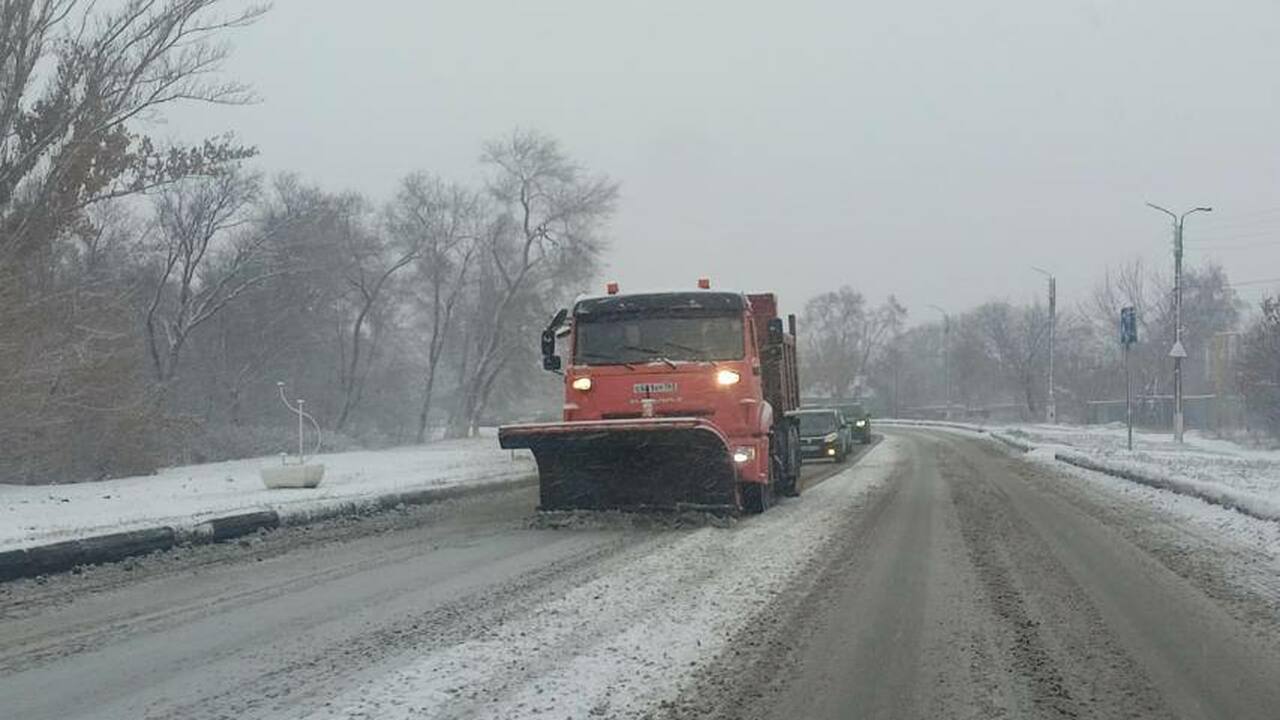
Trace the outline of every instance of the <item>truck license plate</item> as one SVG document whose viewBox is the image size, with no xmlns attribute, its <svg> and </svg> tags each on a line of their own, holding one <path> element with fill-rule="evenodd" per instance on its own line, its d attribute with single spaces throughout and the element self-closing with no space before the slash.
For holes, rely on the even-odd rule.
<svg viewBox="0 0 1280 720">
<path fill-rule="evenodd" d="M 677 388 L 676 383 L 667 382 L 663 383 L 635 383 L 633 387 L 634 394 L 649 394 L 672 393 L 676 392 Z"/>
</svg>

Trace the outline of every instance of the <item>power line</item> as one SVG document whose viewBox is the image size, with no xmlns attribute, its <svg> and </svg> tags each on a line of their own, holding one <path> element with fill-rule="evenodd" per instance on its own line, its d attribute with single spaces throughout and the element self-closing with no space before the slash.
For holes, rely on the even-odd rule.
<svg viewBox="0 0 1280 720">
<path fill-rule="evenodd" d="M 1193 242 L 1187 241 L 1189 245 L 1192 244 L 1198 249 L 1208 252 L 1213 252 L 1225 250 L 1253 249 L 1260 248 L 1275 247 L 1280 248 L 1280 240 L 1269 240 L 1265 241 L 1224 245 L 1218 245 L 1210 243 Z"/>
<path fill-rule="evenodd" d="M 1228 287 L 1241 287 L 1259 285 L 1264 285 L 1274 283 L 1280 283 L 1280 277 L 1275 278 L 1263 279 L 1228 283 Z"/>
</svg>

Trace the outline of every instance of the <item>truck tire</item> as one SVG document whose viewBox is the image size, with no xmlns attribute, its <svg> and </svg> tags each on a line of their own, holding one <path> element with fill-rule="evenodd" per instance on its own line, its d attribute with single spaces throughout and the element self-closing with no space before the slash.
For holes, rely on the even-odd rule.
<svg viewBox="0 0 1280 720">
<path fill-rule="evenodd" d="M 742 483 L 741 489 L 744 508 L 747 513 L 754 514 L 764 513 L 770 505 L 772 486 L 758 483 Z"/>
<path fill-rule="evenodd" d="M 780 427 L 776 427 L 770 434 L 770 443 L 771 479 L 777 494 L 784 497 L 794 497 L 799 495 L 800 455 L 800 446 L 798 430 L 793 423 L 788 423 Z M 782 438 L 779 442 L 779 432 Z"/>
<path fill-rule="evenodd" d="M 790 424 L 786 432 L 784 481 L 779 487 L 780 493 L 787 497 L 798 497 L 801 491 L 800 478 L 802 463 L 799 434 L 794 424 Z"/>
</svg>

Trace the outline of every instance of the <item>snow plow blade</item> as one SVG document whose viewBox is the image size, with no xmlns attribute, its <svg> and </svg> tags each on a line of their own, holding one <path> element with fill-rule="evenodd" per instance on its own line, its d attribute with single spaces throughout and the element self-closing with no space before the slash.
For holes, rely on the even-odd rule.
<svg viewBox="0 0 1280 720">
<path fill-rule="evenodd" d="M 740 511 L 736 474 L 727 440 L 715 426 L 696 418 L 665 418 L 655 419 L 589 421 L 503 426 L 498 429 L 501 448 L 531 450 L 539 467 L 540 510 L 609 509 L 632 510 L 696 510 L 735 515 Z"/>
</svg>

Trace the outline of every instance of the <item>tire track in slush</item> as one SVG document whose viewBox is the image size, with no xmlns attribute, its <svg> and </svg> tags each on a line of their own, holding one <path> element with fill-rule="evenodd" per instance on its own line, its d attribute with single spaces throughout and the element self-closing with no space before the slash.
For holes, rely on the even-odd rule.
<svg viewBox="0 0 1280 720">
<path fill-rule="evenodd" d="M 965 438 L 951 439 L 915 432 L 891 440 L 907 447 L 886 483 L 853 513 L 799 576 L 715 661 L 700 670 L 695 682 L 658 717 L 678 719 L 848 718 L 1136 718 L 1171 717 L 1169 699 L 1154 685 L 1143 666 L 1115 636 L 1079 578 L 1068 571 L 1023 506 L 1033 497 L 1012 497 L 1006 484 L 1023 482 L 1013 471 L 1015 461 Z"/>
<path fill-rule="evenodd" d="M 972 457 L 972 442 L 960 448 L 950 438 L 936 446 L 944 479 L 951 485 L 961 523 L 961 533 L 988 602 L 1009 635 L 1010 672 L 1024 684 L 1032 710 L 1039 716 L 1059 718 L 1096 717 L 1165 717 L 1173 715 L 1139 664 L 1115 640 L 1098 609 L 1054 555 L 1033 524 L 1019 514 L 1009 496 L 991 477 L 990 457 L 983 458 L 985 469 Z"/>
</svg>

